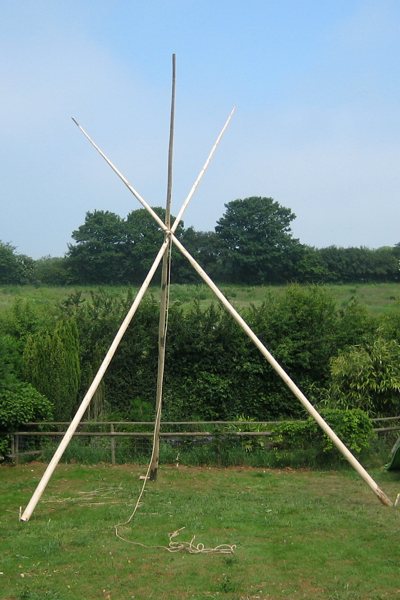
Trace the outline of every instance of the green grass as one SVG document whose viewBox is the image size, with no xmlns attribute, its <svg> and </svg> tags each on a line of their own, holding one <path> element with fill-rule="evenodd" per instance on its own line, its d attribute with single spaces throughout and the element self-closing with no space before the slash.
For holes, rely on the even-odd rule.
<svg viewBox="0 0 400 600">
<path fill-rule="evenodd" d="M 2 600 L 187 599 L 323 599 L 332 600 L 391 599 L 400 596 L 400 548 L 398 542 L 400 511 L 382 506 L 361 480 L 349 470 L 322 472 L 233 468 L 225 469 L 162 467 L 156 483 L 149 483 L 133 525 L 123 529 L 125 538 L 149 545 L 166 545 L 169 532 L 186 527 L 179 537 L 213 546 L 223 543 L 237 544 L 234 555 L 209 555 L 170 554 L 163 550 L 132 545 L 116 538 L 113 526 L 129 517 L 140 486 L 138 475 L 144 471 L 136 466 L 98 466 L 60 465 L 29 523 L 18 523 L 18 507 L 27 503 L 44 469 L 39 462 L 20 466 L 0 468 L 1 503 L 0 530 L 2 549 L 0 556 L 0 595 Z M 372 474 L 393 499 L 399 490 L 399 476 L 380 471 Z"/>
<path fill-rule="evenodd" d="M 383 284 L 355 284 L 329 285 L 325 286 L 340 307 L 352 298 L 356 298 L 374 314 L 381 314 L 389 310 L 394 305 L 400 303 L 400 285 L 396 283 L 387 283 Z M 28 299 L 38 306 L 45 308 L 62 300 L 75 291 L 81 291 L 84 297 L 88 297 L 91 290 L 99 289 L 99 287 L 82 286 L 60 287 L 8 286 L 0 286 L 0 312 L 9 309 L 17 298 Z M 266 299 L 268 293 L 278 294 L 284 292 L 285 286 L 244 286 L 222 285 L 221 289 L 236 308 L 240 309 L 248 307 L 252 304 L 259 305 Z M 175 285 L 171 285 L 171 302 L 180 302 L 184 307 L 189 305 L 194 299 L 198 300 L 201 306 L 208 306 L 212 301 L 216 301 L 214 294 L 206 285 Z M 101 286 L 110 293 L 115 294 L 128 291 L 128 287 L 112 286 Z M 157 298 L 159 294 L 159 285 L 150 288 L 150 292 Z M 137 291 L 138 287 L 132 287 L 133 291 Z"/>
</svg>

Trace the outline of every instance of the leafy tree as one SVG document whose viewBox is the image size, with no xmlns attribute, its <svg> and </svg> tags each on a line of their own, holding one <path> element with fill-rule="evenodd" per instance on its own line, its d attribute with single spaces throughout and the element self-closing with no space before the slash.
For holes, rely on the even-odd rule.
<svg viewBox="0 0 400 600">
<path fill-rule="evenodd" d="M 313 247 L 302 245 L 302 251 L 296 264 L 295 273 L 295 281 L 303 283 L 322 283 L 329 280 L 329 274 L 320 255 L 319 250 Z"/>
<path fill-rule="evenodd" d="M 289 209 L 282 206 L 271 198 L 257 197 L 235 200 L 225 205 L 226 211 L 223 217 L 219 220 L 215 229 L 220 247 L 220 257 L 222 263 L 225 267 L 224 272 L 227 279 L 234 282 L 251 283 L 271 283 L 291 280 L 296 272 L 296 263 L 301 255 L 302 248 L 299 242 L 291 236 L 290 224 L 295 218 L 294 213 Z"/>
<path fill-rule="evenodd" d="M 4 243 L 0 241 L 0 284 L 22 284 L 32 281 L 33 271 L 33 266 L 34 262 L 31 258 L 21 254 L 17 254 L 15 247 L 8 243 Z"/>
<path fill-rule="evenodd" d="M 55 306 L 46 304 L 38 304 L 31 300 L 24 300 L 21 298 L 17 298 L 12 305 L 10 310 L 2 314 L 0 321 L 0 334 L 7 335 L 14 339 L 18 347 L 20 353 L 22 354 L 28 336 L 42 329 L 52 327 L 55 321 L 57 310 Z"/>
<path fill-rule="evenodd" d="M 109 368 L 105 378 L 107 404 L 110 409 L 124 412 L 131 418 L 132 412 L 134 408 L 133 401 L 138 398 L 154 407 L 156 384 L 158 349 L 157 345 L 158 335 L 158 304 L 153 297 L 147 297 L 142 302 L 130 326 L 124 336 Z"/>
<path fill-rule="evenodd" d="M 118 295 L 113 295 L 101 289 L 95 292 L 90 292 L 89 299 L 83 298 L 81 292 L 74 292 L 61 303 L 61 308 L 64 315 L 75 322 L 77 327 L 79 343 L 79 358 L 81 373 L 81 377 L 78 396 L 83 397 L 90 385 L 114 337 L 120 323 L 126 314 L 128 302 L 132 300 L 131 295 L 125 304 Z M 106 387 L 103 379 L 90 404 L 88 414 L 91 419 L 104 413 L 106 401 Z"/>
<path fill-rule="evenodd" d="M 198 303 L 194 302 L 189 311 L 174 307 L 170 312 L 166 364 L 165 405 L 168 418 L 179 418 L 179 414 L 186 417 L 209 418 L 231 418 L 240 411 L 244 398 L 249 396 L 248 389 L 246 396 L 240 397 L 241 391 L 237 385 L 240 374 L 236 369 L 237 364 L 243 358 L 242 353 L 246 340 L 245 336 L 230 316 L 218 306 L 212 305 L 203 310 Z"/>
<path fill-rule="evenodd" d="M 216 278 L 221 279 L 221 275 L 223 275 L 219 261 L 219 256 L 220 252 L 219 241 L 215 232 L 211 232 L 195 231 L 193 227 L 189 227 L 183 231 L 181 241 L 186 248 L 211 278 Z M 173 281 L 177 281 L 186 283 L 199 282 L 199 276 L 183 257 L 183 263 L 181 260 L 178 265 L 179 269 L 177 274 L 175 273 L 176 267 L 176 263 L 175 258 L 172 273 Z"/>
<path fill-rule="evenodd" d="M 123 249 L 126 242 L 124 221 L 117 215 L 108 211 L 95 211 L 86 213 L 85 223 L 72 233 L 72 238 L 76 241 L 76 245 L 69 244 L 68 259 L 68 267 L 74 280 L 81 283 L 120 283 L 123 279 L 123 271 L 125 254 Z"/>
<path fill-rule="evenodd" d="M 8 334 L 0 335 L 0 460 L 9 452 L 10 438 L 8 434 L 24 423 L 37 419 L 50 418 L 52 414 L 51 403 L 30 384 L 22 381 L 22 361 L 20 345 L 17 339 Z"/>
<path fill-rule="evenodd" d="M 318 253 L 325 271 L 325 281 L 330 282 L 373 282 L 396 281 L 399 277 L 399 267 L 395 249 L 388 247 L 384 247 L 376 249 L 371 249 L 364 247 L 354 247 L 342 248 L 334 246 L 320 249 Z"/>
<path fill-rule="evenodd" d="M 34 271 L 33 276 L 36 284 L 45 285 L 50 285 L 59 286 L 68 284 L 70 280 L 70 276 L 67 267 L 67 259 L 63 257 L 56 257 L 46 256 L 34 261 Z"/>
<path fill-rule="evenodd" d="M 125 230 L 126 230 L 125 261 L 125 269 L 130 281 L 138 283 L 143 281 L 152 265 L 159 249 L 164 239 L 164 234 L 151 215 L 144 209 L 138 209 L 129 213 L 126 219 Z M 159 207 L 153 209 L 163 222 L 165 218 L 165 210 Z"/>
<path fill-rule="evenodd" d="M 126 221 L 126 237 L 127 241 L 126 250 L 126 279 L 139 284 L 143 281 L 152 265 L 160 247 L 164 239 L 164 233 L 154 220 L 152 216 L 144 209 L 138 209 L 128 214 Z M 173 267 L 171 273 L 172 281 L 178 283 L 196 280 L 193 276 L 193 269 L 189 267 L 187 261 L 179 251 L 173 245 L 172 250 L 172 259 Z M 183 223 L 181 221 L 176 230 L 175 234 L 177 238 L 183 240 L 185 231 Z M 165 220 L 165 209 L 160 207 L 152 208 L 164 223 Z M 160 267 L 155 276 L 155 282 L 160 275 Z M 171 215 L 171 223 L 175 221 L 175 216 Z"/>
<path fill-rule="evenodd" d="M 374 281 L 380 282 L 389 281 L 399 281 L 400 277 L 400 266 L 399 257 L 396 248 L 386 247 L 381 247 L 373 251 Z"/>
<path fill-rule="evenodd" d="M 333 430 L 352 452 L 359 454 L 364 450 L 369 448 L 373 435 L 373 424 L 367 413 L 358 408 L 346 410 L 334 408 L 324 408 L 320 413 Z M 289 449 L 297 450 L 301 449 L 305 450 L 311 446 L 317 449 L 319 454 L 343 459 L 336 449 L 331 440 L 317 424 L 313 417 L 309 416 L 306 420 L 290 422 L 282 422 L 273 428 L 277 436 L 275 440 Z"/>
<path fill-rule="evenodd" d="M 68 267 L 74 280 L 83 283 L 141 283 L 146 276 L 164 239 L 163 231 L 145 209 L 138 209 L 129 213 L 125 220 L 115 214 L 108 211 L 100 211 L 88 212 L 84 223 L 72 235 L 77 245 L 70 245 L 67 260 Z M 174 248 L 174 270 L 178 270 L 185 260 Z M 156 206 L 154 210 L 164 222 L 165 216 L 165 209 Z M 183 223 L 178 226 L 176 233 L 178 237 L 183 233 Z"/>
</svg>

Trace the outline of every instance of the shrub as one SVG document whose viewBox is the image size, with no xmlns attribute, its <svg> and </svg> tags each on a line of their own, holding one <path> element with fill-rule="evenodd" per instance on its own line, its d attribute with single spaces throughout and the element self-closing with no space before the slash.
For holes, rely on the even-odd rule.
<svg viewBox="0 0 400 600">
<path fill-rule="evenodd" d="M 243 415 L 236 416 L 237 425 L 236 423 L 225 426 L 225 431 L 240 432 L 261 432 L 265 429 L 262 424 L 254 422 L 256 419 Z M 252 453 L 258 450 L 265 448 L 265 439 L 260 436 L 240 436 L 240 447 L 247 453 Z"/>
<path fill-rule="evenodd" d="M 347 447 L 356 454 L 360 454 L 364 450 L 369 449 L 373 434 L 373 425 L 367 413 L 358 408 L 349 410 L 333 409 L 325 409 L 319 412 L 321 415 Z M 294 422 L 283 422 L 275 427 L 274 430 L 277 435 L 276 441 L 285 447 L 292 449 L 305 449 L 313 445 L 321 452 L 326 455 L 331 454 L 335 449 L 334 445 L 330 438 L 323 432 L 314 419 L 310 416 L 307 420 Z"/>
<path fill-rule="evenodd" d="M 16 429 L 21 425 L 28 422 L 42 420 L 48 420 L 52 418 L 53 412 L 53 407 L 49 400 L 41 394 L 30 384 L 18 382 L 8 386 L 0 388 L 0 455 L 4 456 L 9 451 L 9 433 Z"/>
<path fill-rule="evenodd" d="M 391 414 L 395 414 L 399 411 L 400 373 L 400 344 L 394 340 L 386 340 L 378 337 L 372 342 L 363 346 L 353 346 L 343 351 L 336 357 L 331 360 L 331 381 L 329 389 L 330 398 L 329 402 L 340 408 L 361 408 L 367 411 L 371 416 Z"/>
<path fill-rule="evenodd" d="M 79 344 L 77 327 L 73 319 L 65 319 L 57 322 L 53 330 L 42 330 L 28 337 L 23 356 L 25 378 L 47 397 L 51 399 L 54 405 L 56 418 L 60 420 L 69 419 L 75 406 L 80 380 Z"/>
</svg>

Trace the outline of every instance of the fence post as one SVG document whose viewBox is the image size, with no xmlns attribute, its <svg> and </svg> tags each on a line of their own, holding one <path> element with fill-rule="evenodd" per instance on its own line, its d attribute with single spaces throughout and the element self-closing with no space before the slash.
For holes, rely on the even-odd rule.
<svg viewBox="0 0 400 600">
<path fill-rule="evenodd" d="M 114 433 L 114 424 L 112 423 L 110 424 L 111 442 L 111 459 L 112 465 L 115 465 L 115 444 L 116 446 L 115 438 L 112 434 Z"/>
<path fill-rule="evenodd" d="M 20 435 L 16 434 L 12 437 L 14 437 L 14 446 L 15 464 L 18 465 L 19 463 L 19 436 Z"/>
<path fill-rule="evenodd" d="M 11 434 L 11 456 L 12 462 L 15 462 L 15 433 Z"/>
</svg>

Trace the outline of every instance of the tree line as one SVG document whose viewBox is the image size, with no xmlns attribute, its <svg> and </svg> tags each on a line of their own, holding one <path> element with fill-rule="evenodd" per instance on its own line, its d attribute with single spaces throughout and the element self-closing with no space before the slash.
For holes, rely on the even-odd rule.
<svg viewBox="0 0 400 600">
<path fill-rule="evenodd" d="M 225 212 L 218 222 L 213 232 L 198 231 L 181 223 L 175 234 L 194 257 L 215 281 L 256 285 L 294 282 L 305 283 L 386 282 L 400 280 L 400 244 L 373 249 L 365 247 L 335 247 L 316 248 L 303 244 L 292 235 L 291 224 L 295 218 L 294 213 L 271 198 L 253 197 L 231 201 L 225 205 Z M 72 232 L 73 243 L 69 244 L 68 251 L 64 257 L 46 257 L 36 260 L 18 253 L 11 244 L 0 242 L 0 284 L 20 284 L 31 283 L 47 285 L 88 284 L 138 284 L 143 281 L 163 240 L 163 233 L 144 208 L 130 212 L 125 219 L 112 212 L 95 210 L 86 214 L 85 222 Z M 174 247 L 173 256 L 172 281 L 176 283 L 191 283 L 197 281 L 197 276 L 184 257 Z M 165 212 L 163 208 L 154 208 L 155 212 L 164 220 Z"/>
</svg>

